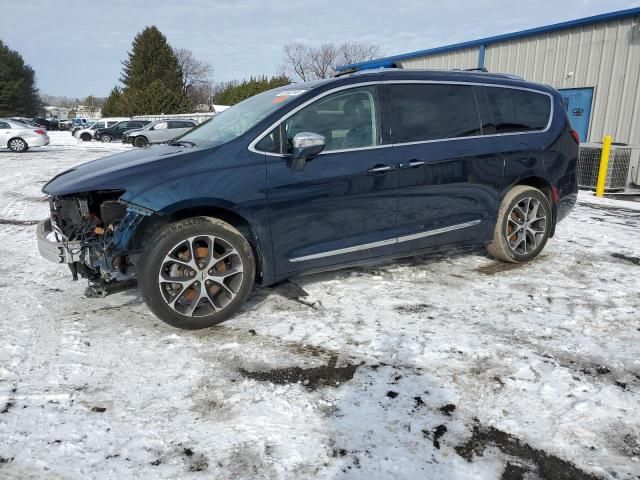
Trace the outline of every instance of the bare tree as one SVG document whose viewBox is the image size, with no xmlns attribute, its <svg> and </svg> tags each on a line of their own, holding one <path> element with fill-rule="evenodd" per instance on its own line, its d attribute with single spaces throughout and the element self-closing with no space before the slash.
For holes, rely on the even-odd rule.
<svg viewBox="0 0 640 480">
<path fill-rule="evenodd" d="M 309 80 L 310 75 L 309 58 L 310 48 L 299 42 L 295 42 L 293 43 L 285 44 L 283 48 L 285 57 L 284 62 L 285 60 L 284 70 L 290 70 L 293 75 L 298 77 L 303 81 Z"/>
<path fill-rule="evenodd" d="M 199 60 L 195 57 L 191 51 L 183 48 L 174 49 L 174 53 L 177 59 L 182 72 L 182 88 L 183 94 L 188 95 L 191 89 L 199 85 L 205 84 L 209 82 L 209 78 L 212 71 L 212 67 L 208 62 Z"/>
<path fill-rule="evenodd" d="M 359 42 L 348 42 L 341 45 L 340 52 L 340 64 L 352 64 L 370 60 L 381 57 L 380 49 L 378 45 Z"/>
<path fill-rule="evenodd" d="M 326 43 L 316 47 L 312 47 L 299 42 L 284 44 L 283 50 L 284 54 L 284 63 L 283 70 L 292 77 L 296 77 L 303 81 L 327 78 L 335 74 L 339 65 L 354 63 L 370 60 L 381 56 L 380 49 L 378 45 L 361 42 L 350 42 L 337 45 L 333 43 Z"/>
<path fill-rule="evenodd" d="M 309 49 L 309 68 L 313 76 L 318 79 L 330 78 L 335 72 L 335 68 L 340 54 L 339 49 L 335 44 L 329 43 L 325 43 L 318 47 Z"/>
</svg>

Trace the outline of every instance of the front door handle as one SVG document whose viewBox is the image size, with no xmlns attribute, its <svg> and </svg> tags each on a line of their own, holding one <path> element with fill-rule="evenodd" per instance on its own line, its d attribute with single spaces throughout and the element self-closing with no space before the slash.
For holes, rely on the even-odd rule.
<svg viewBox="0 0 640 480">
<path fill-rule="evenodd" d="M 426 162 L 422 161 L 413 160 L 407 163 L 403 163 L 399 164 L 399 168 L 401 169 L 416 168 L 421 166 L 425 164 L 425 163 Z"/>
<path fill-rule="evenodd" d="M 367 172 L 372 173 L 380 173 L 387 172 L 393 169 L 393 167 L 386 165 L 379 164 L 367 170 Z"/>
</svg>

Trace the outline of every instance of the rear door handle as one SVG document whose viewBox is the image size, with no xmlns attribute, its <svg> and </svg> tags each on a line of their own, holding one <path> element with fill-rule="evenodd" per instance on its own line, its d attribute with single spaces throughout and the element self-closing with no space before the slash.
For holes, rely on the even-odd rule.
<svg viewBox="0 0 640 480">
<path fill-rule="evenodd" d="M 422 161 L 413 160 L 407 163 L 403 163 L 399 164 L 399 168 L 401 169 L 416 168 L 421 166 L 425 164 L 425 163 L 426 162 Z"/>
<path fill-rule="evenodd" d="M 386 165 L 377 165 L 367 170 L 367 172 L 372 173 L 380 173 L 387 172 L 393 169 L 393 167 Z"/>
</svg>

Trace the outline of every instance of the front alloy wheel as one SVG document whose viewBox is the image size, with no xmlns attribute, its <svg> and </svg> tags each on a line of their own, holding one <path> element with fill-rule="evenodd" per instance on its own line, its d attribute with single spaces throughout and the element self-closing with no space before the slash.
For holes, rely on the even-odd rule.
<svg viewBox="0 0 640 480">
<path fill-rule="evenodd" d="M 222 311 L 236 296 L 242 283 L 244 273 L 242 260 L 236 249 L 223 239 L 210 235 L 200 235 L 187 238 L 174 246 L 165 257 L 160 267 L 158 286 L 167 305 L 179 314 L 194 317 L 202 317 Z"/>
<path fill-rule="evenodd" d="M 133 142 L 136 147 L 141 147 L 139 148 L 145 147 L 149 144 L 148 140 L 146 137 L 142 136 L 139 136 L 135 138 Z"/>
<path fill-rule="evenodd" d="M 243 235 L 232 226 L 217 219 L 205 217 L 196 217 L 171 224 L 156 234 L 149 242 L 143 253 L 138 274 L 140 288 L 146 303 L 153 312 L 164 321 L 179 328 L 192 329 L 204 328 L 222 322 L 238 311 L 250 293 L 254 281 L 255 263 L 251 247 Z"/>
</svg>

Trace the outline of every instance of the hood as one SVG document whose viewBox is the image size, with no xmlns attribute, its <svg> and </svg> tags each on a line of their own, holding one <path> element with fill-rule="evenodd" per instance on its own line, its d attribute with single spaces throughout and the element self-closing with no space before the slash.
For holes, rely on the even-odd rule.
<svg viewBox="0 0 640 480">
<path fill-rule="evenodd" d="M 57 196 L 99 190 L 127 190 L 128 184 L 139 184 L 141 179 L 149 180 L 175 168 L 180 165 L 184 166 L 193 155 L 182 155 L 179 160 L 174 160 L 175 156 L 189 152 L 197 152 L 201 150 L 181 146 L 160 145 L 149 148 L 133 150 L 99 159 L 82 164 L 58 174 L 43 187 L 42 191 L 47 194 Z"/>
<path fill-rule="evenodd" d="M 127 136 L 136 135 L 144 131 L 144 129 L 142 129 L 136 128 L 138 129 L 127 130 L 123 133 L 127 135 Z"/>
</svg>

